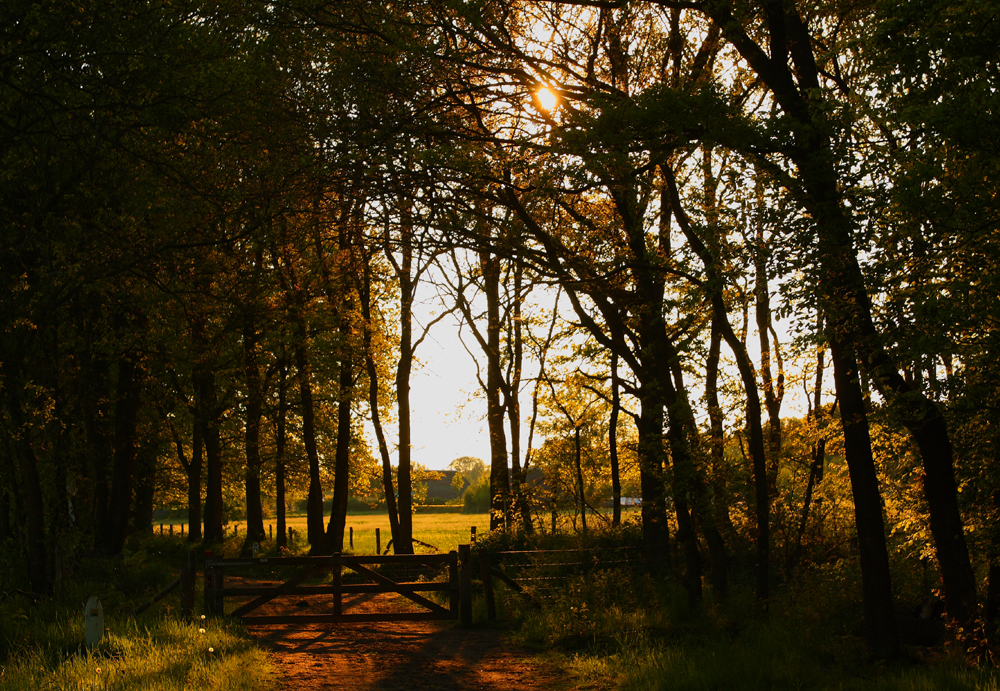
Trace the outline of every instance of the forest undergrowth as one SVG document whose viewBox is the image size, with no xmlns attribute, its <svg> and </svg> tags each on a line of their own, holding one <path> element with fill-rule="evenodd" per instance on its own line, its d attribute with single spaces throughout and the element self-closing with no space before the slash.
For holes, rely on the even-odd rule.
<svg viewBox="0 0 1000 691">
<path fill-rule="evenodd" d="M 269 657 L 251 641 L 243 627 L 236 622 L 198 616 L 190 620 L 180 614 L 176 592 L 139 615 L 131 613 L 176 578 L 189 545 L 179 540 L 155 536 L 132 542 L 118 558 L 74 558 L 64 565 L 66 576 L 61 594 L 50 596 L 33 596 L 20 589 L 3 590 L 0 601 L 0 687 L 6 691 L 64 690 L 69 691 L 178 691 L 189 689 L 216 691 L 269 691 L 277 687 L 278 677 Z M 105 630 L 100 644 L 92 651 L 85 648 L 84 604 L 90 596 L 97 596 L 103 607 Z M 232 538 L 215 551 L 235 556 L 240 549 L 239 538 Z"/>
<path fill-rule="evenodd" d="M 624 691 L 795 690 L 866 691 L 994 690 L 1000 688 L 1000 674 L 994 666 L 973 660 L 951 631 L 931 645 L 904 644 L 902 656 L 894 660 L 876 660 L 866 652 L 863 630 L 860 571 L 855 562 L 845 559 L 803 569 L 791 583 L 780 583 L 766 609 L 754 600 L 751 573 L 732 573 L 729 595 L 722 602 L 706 589 L 703 603 L 692 606 L 679 578 L 668 573 L 659 577 L 638 569 L 608 569 L 567 577 L 562 589 L 553 589 L 534 603 L 501 585 L 497 585 L 497 606 L 504 624 L 510 626 L 518 643 L 569 668 L 584 684 Z M 542 538 L 543 548 L 608 546 L 608 535 L 558 544 L 550 535 Z M 911 624 L 907 579 L 901 573 L 898 597 L 901 629 Z M 524 548 L 508 539 L 489 546 L 496 550 Z"/>
</svg>

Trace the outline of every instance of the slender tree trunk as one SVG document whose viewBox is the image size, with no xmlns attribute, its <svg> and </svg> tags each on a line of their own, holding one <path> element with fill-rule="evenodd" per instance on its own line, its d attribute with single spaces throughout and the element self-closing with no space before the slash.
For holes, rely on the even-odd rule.
<svg viewBox="0 0 1000 691">
<path fill-rule="evenodd" d="M 372 423 L 376 436 L 381 461 L 383 490 L 390 524 L 390 529 L 394 546 L 400 542 L 400 523 L 392 477 L 391 460 L 381 420 L 380 409 L 380 379 L 373 353 L 372 338 L 374 327 L 371 308 L 371 270 L 370 261 L 365 264 L 361 289 L 361 303 L 365 323 L 364 346 L 365 358 L 369 384 L 369 407 Z"/>
<path fill-rule="evenodd" d="M 189 524 L 188 537 L 188 542 L 195 542 L 202 539 L 202 514 L 201 481 L 203 466 L 203 453 L 204 449 L 203 426 L 196 409 L 192 418 L 192 456 L 187 475 L 188 481 L 188 520 Z"/>
<path fill-rule="evenodd" d="M 709 351 L 706 363 L 706 400 L 709 417 L 712 499 L 718 519 L 730 537 L 736 533 L 729 514 L 728 468 L 725 459 L 725 439 L 722 409 L 718 397 L 718 377 L 722 337 L 717 318 L 713 315 Z"/>
<path fill-rule="evenodd" d="M 248 308 L 243 325 L 244 369 L 246 389 L 245 412 L 245 442 L 246 464 L 244 476 L 247 526 L 246 526 L 245 549 L 253 543 L 263 540 L 266 535 L 263 524 L 263 509 L 261 501 L 260 473 L 261 469 L 260 434 L 263 415 L 263 401 L 262 386 L 258 358 L 258 335 L 254 315 Z"/>
<path fill-rule="evenodd" d="M 287 364 L 283 345 L 279 369 L 278 394 L 278 405 L 275 436 L 275 454 L 276 522 L 277 533 L 276 544 L 279 548 L 287 546 L 286 499 L 286 467 L 285 463 L 286 447 L 286 425 L 288 404 L 287 399 Z"/>
<path fill-rule="evenodd" d="M 618 354 L 612 351 L 611 358 L 611 407 L 609 425 L 609 452 L 611 471 L 613 510 L 612 525 L 618 527 L 621 523 L 621 486 L 617 434 L 617 427 L 621 408 L 619 375 L 618 368 Z"/>
<path fill-rule="evenodd" d="M 582 533 L 587 534 L 587 524 L 586 513 L 587 507 L 586 503 L 584 479 L 582 469 L 581 428 L 578 423 L 574 429 L 575 453 L 574 457 L 576 476 L 576 484 L 579 489 L 579 496 Z"/>
<path fill-rule="evenodd" d="M 788 580 L 791 579 L 801 560 L 803 548 L 802 543 L 805 533 L 812 502 L 813 491 L 817 483 L 822 480 L 825 457 L 826 438 L 821 436 L 815 442 L 811 451 L 810 468 L 799 525 L 796 535 L 795 545 L 786 571 Z M 818 428 L 820 419 L 823 415 L 822 406 L 822 388 L 825 354 L 824 348 L 821 344 L 817 351 L 817 368 L 814 389 L 814 395 L 810 412 L 807 418 L 811 418 Z M 822 334 L 823 324 L 823 318 L 821 313 L 818 317 L 817 332 Z"/>
<path fill-rule="evenodd" d="M 526 534 L 531 534 L 533 530 L 529 504 L 525 493 L 526 467 L 522 469 L 520 444 L 521 422 L 519 394 L 521 384 L 523 360 L 522 305 L 522 294 L 523 268 L 518 264 L 514 269 L 513 302 L 512 327 L 509 332 L 509 336 L 512 340 L 511 349 L 512 368 L 507 403 L 507 412 L 510 425 L 511 465 L 511 480 L 513 500 L 520 515 L 521 526 Z"/>
<path fill-rule="evenodd" d="M 413 493 L 412 489 L 410 381 L 413 361 L 412 308 L 415 288 L 413 277 L 413 232 L 411 221 L 407 219 L 402 229 L 400 246 L 401 260 L 397 271 L 400 287 L 400 354 L 396 370 L 397 409 L 399 432 L 397 479 L 399 523 L 399 541 L 393 544 L 396 554 L 413 554 L 412 537 Z"/>
<path fill-rule="evenodd" d="M 501 399 L 502 374 L 500 364 L 500 261 L 498 257 L 481 252 L 480 259 L 487 310 L 487 391 L 487 416 L 491 453 L 490 485 L 491 503 L 490 530 L 505 529 L 508 524 L 510 504 L 510 484 L 507 461 L 507 446 L 504 425 L 504 411 Z"/>
<path fill-rule="evenodd" d="M 298 332 L 294 347 L 301 408 L 303 442 L 305 447 L 309 469 L 309 483 L 307 499 L 307 536 L 310 546 L 310 553 L 322 553 L 325 549 L 325 541 L 323 497 L 319 467 L 319 459 L 316 438 L 315 414 L 311 380 L 311 372 L 307 353 L 305 325 L 302 320 L 296 317 Z"/>
<path fill-rule="evenodd" d="M 703 240 L 695 233 L 682 206 L 673 171 L 667 167 L 661 166 L 670 205 L 689 244 L 702 261 L 709 276 L 710 296 L 713 312 L 713 328 L 717 328 L 734 355 L 747 398 L 746 416 L 750 437 L 750 452 L 752 461 L 756 503 L 757 545 L 757 562 L 755 573 L 757 601 L 766 603 L 769 598 L 770 528 L 770 497 L 767 468 L 767 462 L 761 420 L 761 405 L 754 372 L 744 343 L 737 337 L 729 321 L 720 279 L 721 274 L 715 257 Z"/>
<path fill-rule="evenodd" d="M 767 442 L 770 456 L 768 467 L 768 482 L 772 497 L 777 496 L 777 480 L 779 456 L 782 440 L 780 413 L 783 383 L 780 379 L 776 382 L 772 372 L 771 357 L 771 342 L 769 336 L 771 329 L 771 312 L 769 296 L 769 284 L 763 230 L 759 228 L 757 234 L 757 245 L 755 249 L 755 312 L 761 355 L 761 380 L 765 406 L 768 412 Z M 775 348 L 780 347 L 775 343 Z"/>
</svg>

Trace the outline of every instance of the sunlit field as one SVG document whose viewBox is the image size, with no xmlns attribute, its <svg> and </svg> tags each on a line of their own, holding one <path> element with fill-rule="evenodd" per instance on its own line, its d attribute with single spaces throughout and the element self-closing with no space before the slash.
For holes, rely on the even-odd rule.
<svg viewBox="0 0 1000 691">
<path fill-rule="evenodd" d="M 442 553 L 457 549 L 457 545 L 470 543 L 473 526 L 480 537 L 489 530 L 489 514 L 429 513 L 416 513 L 413 518 L 413 537 L 432 546 Z M 345 535 L 345 550 L 358 554 L 374 554 L 376 550 L 376 528 L 379 532 L 381 552 L 386 552 L 391 535 L 388 515 L 382 512 L 349 513 Z M 306 515 L 290 515 L 286 520 L 286 525 L 304 538 L 306 531 Z M 225 528 L 227 535 L 234 533 L 245 534 L 246 521 L 232 521 Z M 269 536 L 273 536 L 276 526 L 274 519 L 265 519 L 264 527 Z M 180 536 L 180 522 L 173 525 L 174 536 Z M 418 551 L 435 551 L 431 548 L 417 544 Z M 161 523 L 154 523 L 154 533 L 159 533 Z M 164 521 L 164 532 L 168 531 L 170 524 Z M 350 544 L 352 527 L 353 531 L 353 549 Z"/>
<path fill-rule="evenodd" d="M 489 514 L 433 513 L 417 512 L 413 517 L 413 537 L 427 545 L 415 545 L 417 551 L 435 551 L 429 545 L 442 553 L 457 549 L 458 545 L 472 543 L 472 528 L 480 538 L 489 532 Z M 355 512 L 348 515 L 344 549 L 357 554 L 374 554 L 376 550 L 376 528 L 380 532 L 379 543 L 382 553 L 387 550 L 391 536 L 388 515 L 382 512 Z M 306 514 L 288 516 L 285 524 L 304 538 L 306 532 Z M 246 521 L 232 521 L 225 527 L 226 535 L 245 534 Z M 561 532 L 574 532 L 570 517 L 561 516 L 556 527 Z M 271 518 L 264 521 L 264 529 L 273 540 L 276 522 Z M 154 532 L 159 534 L 161 524 L 166 535 L 172 523 L 165 521 L 153 525 Z M 623 508 L 623 521 L 633 515 L 638 516 L 639 508 Z M 172 535 L 179 536 L 182 523 L 174 522 Z M 353 527 L 353 546 L 351 542 L 351 531 Z M 546 529 L 551 527 L 547 522 Z M 188 527 L 184 524 L 185 533 Z"/>
</svg>

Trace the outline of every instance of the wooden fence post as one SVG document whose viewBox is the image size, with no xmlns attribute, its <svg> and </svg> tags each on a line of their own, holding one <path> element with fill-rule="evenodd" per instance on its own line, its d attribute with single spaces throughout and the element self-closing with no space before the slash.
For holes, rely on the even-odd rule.
<svg viewBox="0 0 1000 691">
<path fill-rule="evenodd" d="M 471 526 L 470 533 L 470 540 L 472 544 L 475 544 L 477 540 L 477 527 L 475 526 Z"/>
<path fill-rule="evenodd" d="M 482 550 L 478 555 L 481 579 L 483 583 L 487 607 L 487 615 L 489 621 L 496 621 L 496 609 L 492 578 L 490 567 L 489 554 Z"/>
<path fill-rule="evenodd" d="M 187 561 L 182 570 L 181 603 L 182 616 L 188 619 L 192 619 L 194 614 L 195 586 L 196 572 L 197 568 L 196 563 L 196 555 L 194 549 L 187 552 Z"/>
<path fill-rule="evenodd" d="M 214 592 L 214 568 L 211 563 L 212 555 L 212 551 L 205 551 L 204 582 L 204 607 L 206 615 L 210 615 L 214 614 L 215 597 Z"/>
<path fill-rule="evenodd" d="M 220 616 L 225 614 L 224 601 L 224 568 L 220 565 L 215 567 L 213 577 L 213 591 L 215 600 L 213 612 Z"/>
<path fill-rule="evenodd" d="M 450 589 L 449 592 L 449 608 L 453 618 L 458 618 L 459 612 L 459 600 L 460 588 L 458 574 L 458 553 L 455 549 L 449 552 L 449 560 L 448 564 Z"/>
<path fill-rule="evenodd" d="M 354 527 L 349 527 L 349 543 L 350 547 L 352 550 L 354 549 L 353 528 Z"/>
<path fill-rule="evenodd" d="M 333 555 L 335 564 L 333 569 L 334 585 L 335 590 L 334 595 L 334 614 L 338 616 L 342 614 L 342 570 L 341 553 L 338 552 Z"/>
<path fill-rule="evenodd" d="M 375 531 L 376 549 L 375 551 L 376 555 L 381 555 L 380 529 L 376 527 Z"/>
<path fill-rule="evenodd" d="M 458 555 L 461 562 L 461 567 L 459 583 L 460 589 L 460 615 L 461 625 L 467 627 L 472 625 L 472 607 L 471 584 L 472 576 L 471 547 L 467 544 L 459 545 Z"/>
</svg>

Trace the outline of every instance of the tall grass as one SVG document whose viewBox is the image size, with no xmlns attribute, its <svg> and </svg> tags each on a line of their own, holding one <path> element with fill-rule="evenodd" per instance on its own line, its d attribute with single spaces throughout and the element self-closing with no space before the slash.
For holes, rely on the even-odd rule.
<svg viewBox="0 0 1000 691">
<path fill-rule="evenodd" d="M 172 594 L 142 615 L 132 618 L 133 609 L 175 578 L 187 548 L 181 540 L 155 537 L 132 543 L 120 557 L 108 558 L 74 555 L 65 559 L 65 586 L 59 597 L 45 596 L 33 600 L 11 589 L 0 602 L 0 689 L 13 691 L 49 689 L 84 690 L 162 690 L 201 689 L 235 691 L 266 690 L 277 688 L 277 673 L 266 654 L 257 648 L 239 624 L 220 620 L 182 621 L 177 615 L 177 594 Z M 105 633 L 100 645 L 90 652 L 84 646 L 84 604 L 90 595 L 97 596 L 104 608 Z M 237 550 L 238 546 L 226 544 L 224 549 Z"/>
<path fill-rule="evenodd" d="M 277 676 L 265 653 L 256 647 L 236 625 L 219 621 L 189 623 L 168 619 L 154 619 L 143 624 L 127 621 L 109 631 L 96 649 L 89 652 L 83 645 L 83 614 L 76 618 L 47 623 L 33 622 L 30 637 L 42 643 L 30 647 L 22 646 L 8 663 L 2 678 L 2 688 L 11 691 L 38 691 L 44 689 L 77 690 L 180 691 L 186 689 L 202 689 L 224 691 L 267 690 L 277 688 Z"/>
</svg>

